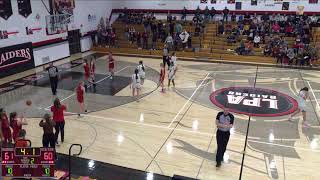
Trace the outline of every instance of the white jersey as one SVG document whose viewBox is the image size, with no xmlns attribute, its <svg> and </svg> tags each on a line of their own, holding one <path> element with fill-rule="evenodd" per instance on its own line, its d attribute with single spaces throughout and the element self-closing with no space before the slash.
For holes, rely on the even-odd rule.
<svg viewBox="0 0 320 180">
<path fill-rule="evenodd" d="M 177 61 L 177 57 L 175 56 L 171 56 L 171 57 L 170 61 L 174 63 L 174 66 L 176 66 Z"/>
<path fill-rule="evenodd" d="M 307 95 L 307 92 L 302 90 L 302 91 L 299 92 L 298 99 L 298 105 L 301 110 L 305 110 L 306 104 L 306 100 L 305 99 Z"/>
<path fill-rule="evenodd" d="M 143 69 L 144 66 L 143 65 L 139 65 L 137 68 L 139 72 L 139 75 L 141 79 L 145 79 L 145 71 Z"/>
<path fill-rule="evenodd" d="M 139 74 L 135 75 L 137 74 L 133 74 L 132 77 L 132 84 L 133 88 L 139 88 L 137 89 L 141 88 L 141 80 Z"/>
<path fill-rule="evenodd" d="M 168 77 L 169 80 L 174 80 L 175 79 L 175 75 L 176 67 L 174 64 L 174 66 L 170 66 L 169 68 Z"/>
</svg>

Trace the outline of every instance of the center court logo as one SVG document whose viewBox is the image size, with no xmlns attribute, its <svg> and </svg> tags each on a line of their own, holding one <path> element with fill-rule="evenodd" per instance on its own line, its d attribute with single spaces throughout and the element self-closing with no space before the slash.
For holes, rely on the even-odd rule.
<svg viewBox="0 0 320 180">
<path fill-rule="evenodd" d="M 294 112 L 298 108 L 296 100 L 289 96 L 285 94 L 272 90 L 258 88 L 248 87 L 230 87 L 228 88 L 224 88 L 213 92 L 210 96 L 212 103 L 221 108 L 225 107 L 229 108 L 231 112 L 248 115 L 254 116 L 267 117 L 271 117 L 287 115 Z"/>
</svg>

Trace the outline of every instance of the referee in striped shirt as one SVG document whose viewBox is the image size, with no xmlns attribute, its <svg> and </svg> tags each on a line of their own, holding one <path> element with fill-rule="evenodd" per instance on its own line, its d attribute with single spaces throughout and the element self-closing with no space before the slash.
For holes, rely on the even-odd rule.
<svg viewBox="0 0 320 180">
<path fill-rule="evenodd" d="M 57 67 L 52 64 L 54 63 L 50 63 L 49 67 L 45 69 L 47 70 L 45 71 L 48 71 L 51 87 L 52 93 L 54 95 L 56 95 L 57 91 L 58 81 L 58 72 L 59 72 Z"/>
</svg>

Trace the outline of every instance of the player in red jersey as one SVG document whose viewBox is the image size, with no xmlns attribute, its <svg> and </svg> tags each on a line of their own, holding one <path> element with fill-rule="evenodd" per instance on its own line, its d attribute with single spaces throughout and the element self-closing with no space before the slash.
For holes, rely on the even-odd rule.
<svg viewBox="0 0 320 180">
<path fill-rule="evenodd" d="M 164 93 L 165 91 L 164 86 L 165 72 L 165 68 L 163 63 L 160 63 L 160 69 L 161 67 L 160 74 L 159 83 L 162 89 L 162 90 L 160 91 Z"/>
<path fill-rule="evenodd" d="M 77 100 L 79 104 L 79 111 L 78 115 L 80 118 L 81 114 L 82 114 L 87 111 L 85 110 L 84 109 L 85 106 L 84 101 L 85 91 L 84 82 L 82 81 L 80 81 L 76 89 L 75 89 L 77 97 Z"/>
<path fill-rule="evenodd" d="M 9 125 L 9 121 L 5 111 L 2 109 L 0 109 L 0 116 L 1 124 L 1 128 L 3 139 L 4 144 L 9 144 L 7 143 L 11 144 L 12 142 L 12 137 L 11 130 Z"/>
<path fill-rule="evenodd" d="M 110 79 L 113 79 L 114 75 L 115 61 L 113 57 L 111 52 L 109 52 L 108 59 L 108 66 L 111 78 L 110 76 Z"/>
<path fill-rule="evenodd" d="M 22 117 L 18 119 L 18 116 L 16 112 L 12 112 L 11 114 L 10 112 L 10 125 L 13 130 L 12 135 L 13 136 L 13 140 L 16 142 L 17 137 L 18 137 L 20 132 L 22 129 L 22 125 L 26 125 L 28 124 L 23 115 Z"/>
<path fill-rule="evenodd" d="M 62 105 L 59 99 L 57 97 L 54 101 L 54 105 L 52 106 L 51 107 L 51 111 L 53 114 L 53 122 L 54 120 L 56 124 L 55 127 L 55 132 L 56 144 L 59 145 L 58 140 L 59 132 L 61 132 L 61 141 L 63 144 L 64 140 L 64 130 L 65 122 L 64 113 L 67 109 L 65 105 Z"/>
</svg>

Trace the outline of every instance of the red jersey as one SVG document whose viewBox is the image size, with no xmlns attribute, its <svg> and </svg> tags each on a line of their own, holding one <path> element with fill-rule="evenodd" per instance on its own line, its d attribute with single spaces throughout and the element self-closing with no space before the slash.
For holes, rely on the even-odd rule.
<svg viewBox="0 0 320 180">
<path fill-rule="evenodd" d="M 56 122 L 64 122 L 64 111 L 66 111 L 66 107 L 64 105 L 60 105 L 62 106 L 58 109 L 54 106 L 51 107 L 51 111 L 53 114 L 53 120 Z"/>
<path fill-rule="evenodd" d="M 85 77 L 86 78 L 90 77 L 89 76 L 89 70 L 90 72 L 89 68 L 90 70 L 88 63 L 85 63 L 84 67 Z"/>
<path fill-rule="evenodd" d="M 165 77 L 165 69 L 163 68 L 161 68 L 160 73 L 160 82 L 163 82 Z"/>
<path fill-rule="evenodd" d="M 12 129 L 13 129 L 12 135 L 14 140 L 18 137 L 19 134 L 22 129 L 22 124 L 18 124 L 18 120 L 16 119 L 13 120 L 13 125 Z"/>
<path fill-rule="evenodd" d="M 12 137 L 11 130 L 9 125 L 9 121 L 7 115 L 5 114 L 3 119 L 1 119 L 1 126 L 3 135 L 5 139 L 8 139 Z"/>
<path fill-rule="evenodd" d="M 77 97 L 77 99 L 79 103 L 83 103 L 84 101 L 84 88 L 82 86 L 78 86 L 76 91 Z"/>
<path fill-rule="evenodd" d="M 114 63 L 115 61 L 113 57 L 109 57 L 109 70 L 112 69 L 114 69 Z"/>
</svg>

